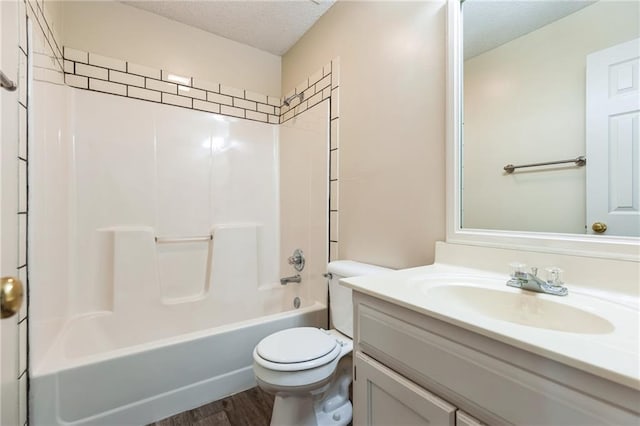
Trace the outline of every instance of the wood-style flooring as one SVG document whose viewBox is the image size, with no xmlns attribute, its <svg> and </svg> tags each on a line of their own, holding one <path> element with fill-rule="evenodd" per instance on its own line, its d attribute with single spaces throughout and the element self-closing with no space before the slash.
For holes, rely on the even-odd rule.
<svg viewBox="0 0 640 426">
<path fill-rule="evenodd" d="M 255 387 L 248 390 L 194 409 L 159 421 L 148 426 L 269 426 L 273 405 L 274 397 L 259 388 Z"/>
</svg>

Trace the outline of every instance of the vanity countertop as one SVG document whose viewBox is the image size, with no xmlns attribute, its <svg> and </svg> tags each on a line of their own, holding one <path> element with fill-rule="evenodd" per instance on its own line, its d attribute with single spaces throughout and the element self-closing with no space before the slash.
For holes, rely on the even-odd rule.
<svg viewBox="0 0 640 426">
<path fill-rule="evenodd" d="M 591 293 L 568 283 L 569 295 L 564 297 L 531 292 L 506 286 L 508 275 L 457 266 L 436 263 L 432 265 L 395 271 L 378 275 L 343 279 L 340 283 L 359 292 L 367 294 L 525 350 L 635 389 L 640 391 L 640 313 L 637 299 L 608 297 L 606 292 Z"/>
</svg>

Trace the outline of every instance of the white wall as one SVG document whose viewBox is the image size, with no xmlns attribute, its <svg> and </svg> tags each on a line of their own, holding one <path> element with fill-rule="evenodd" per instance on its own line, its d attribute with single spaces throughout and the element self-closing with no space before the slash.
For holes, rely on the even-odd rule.
<svg viewBox="0 0 640 426">
<path fill-rule="evenodd" d="M 62 43 L 66 46 L 165 70 L 267 95 L 280 97 L 280 90 L 281 57 L 254 48 L 115 1 L 64 1 L 61 14 L 63 18 Z"/>
<path fill-rule="evenodd" d="M 303 284 L 288 284 L 297 288 L 303 299 L 327 303 L 327 281 L 324 277 L 328 255 L 328 178 L 329 112 L 328 101 L 324 101 L 280 126 L 279 156 L 280 166 L 280 223 L 281 235 L 280 258 L 280 276 L 290 276 L 298 273 L 288 262 L 288 258 L 296 248 L 303 250 L 306 260 L 305 268 L 302 272 Z"/>
<path fill-rule="evenodd" d="M 257 247 L 247 247 L 247 268 L 254 267 L 249 260 L 257 248 L 259 260 L 259 285 L 278 283 L 277 254 L 279 232 L 277 216 L 277 128 L 270 125 L 95 93 L 73 89 L 75 104 L 71 112 L 75 122 L 73 129 L 74 145 L 74 208 L 76 238 L 74 242 L 77 275 L 74 280 L 76 287 L 71 292 L 76 312 L 112 309 L 111 283 L 105 281 L 98 250 L 98 229 L 125 226 L 148 226 L 153 228 L 157 236 L 180 237 L 208 235 L 217 225 L 258 224 L 260 236 Z M 188 297 L 188 281 L 197 279 L 183 270 L 181 288 L 170 291 L 169 297 Z M 195 256 L 207 247 L 203 246 L 192 250 Z M 168 271 L 160 274 L 160 281 L 164 284 Z M 164 288 L 163 297 L 169 296 Z"/>
<path fill-rule="evenodd" d="M 283 58 L 282 88 L 285 94 L 333 58 L 340 57 L 339 233 L 339 257 L 399 268 L 432 263 L 434 255 L 434 242 L 445 238 L 445 221 L 444 173 L 445 123 L 444 108 L 445 96 L 446 6 L 444 1 L 412 2 L 358 2 L 338 1 Z"/>
<path fill-rule="evenodd" d="M 72 219 L 69 214 L 71 205 L 70 182 L 73 153 L 69 131 L 69 89 L 65 86 L 36 81 L 32 86 L 30 118 L 30 127 L 33 131 L 30 136 L 29 211 L 29 253 L 30 265 L 29 269 L 31 289 L 29 300 L 31 312 L 30 328 L 31 358 L 33 364 L 34 354 L 43 354 L 52 343 L 58 331 L 69 318 L 70 310 L 71 273 L 69 269 L 70 265 L 70 227 Z"/>
<path fill-rule="evenodd" d="M 39 5 L 45 18 L 46 18 L 47 24 L 52 34 L 60 48 L 62 48 L 61 41 L 61 33 L 64 21 L 63 12 L 63 7 L 66 2 L 57 0 L 43 0 L 40 2 L 33 2 L 34 6 Z"/>
<path fill-rule="evenodd" d="M 585 77 L 586 55 L 639 36 L 640 2 L 600 1 L 554 23 L 466 61 L 464 66 L 464 156 L 463 227 L 510 230 L 585 233 L 585 168 L 568 167 L 545 170 L 539 168 L 521 171 L 505 176 L 502 168 L 507 164 L 521 164 L 573 158 L 585 154 Z"/>
</svg>

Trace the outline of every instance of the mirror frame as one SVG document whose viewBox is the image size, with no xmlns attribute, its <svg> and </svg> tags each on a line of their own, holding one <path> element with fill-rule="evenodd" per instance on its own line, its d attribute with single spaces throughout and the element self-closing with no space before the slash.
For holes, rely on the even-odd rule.
<svg viewBox="0 0 640 426">
<path fill-rule="evenodd" d="M 446 131 L 446 242 L 451 243 L 571 255 L 614 259 L 640 262 L 640 237 L 597 236 L 576 234 L 528 232 L 474 229 L 461 228 L 461 195 L 460 186 L 462 179 L 460 164 L 461 156 L 461 121 L 463 101 L 462 95 L 463 69 L 462 50 L 463 42 L 462 29 L 463 25 L 461 8 L 464 0 L 448 0 L 447 9 L 447 32 Z"/>
</svg>

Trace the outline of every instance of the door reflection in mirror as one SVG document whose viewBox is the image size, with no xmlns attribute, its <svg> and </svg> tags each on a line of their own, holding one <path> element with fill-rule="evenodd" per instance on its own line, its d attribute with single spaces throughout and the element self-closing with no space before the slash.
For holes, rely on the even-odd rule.
<svg viewBox="0 0 640 426">
<path fill-rule="evenodd" d="M 624 43 L 632 43 L 640 37 L 640 1 L 507 1 L 465 0 L 462 11 L 464 32 L 462 177 L 461 224 L 463 228 L 519 231 L 592 234 L 592 222 L 614 222 L 621 217 L 630 218 L 639 225 L 606 230 L 608 235 L 640 236 L 640 188 L 638 133 L 638 113 L 640 109 L 639 64 L 638 55 L 619 60 L 627 65 L 621 67 L 615 83 L 628 106 L 626 110 L 612 113 L 619 119 L 617 125 L 604 115 L 600 120 L 601 125 L 594 130 L 588 117 L 588 99 L 607 99 L 614 83 L 600 83 L 594 88 L 587 86 L 587 64 L 589 56 Z M 570 164 L 520 169 L 509 174 L 504 171 L 504 165 L 546 162 L 582 156 L 587 156 L 587 167 L 580 167 Z M 590 169 L 591 165 L 605 162 L 605 172 Z M 601 206 L 592 214 L 592 204 Z M 605 109 L 606 101 L 596 100 Z"/>
</svg>

